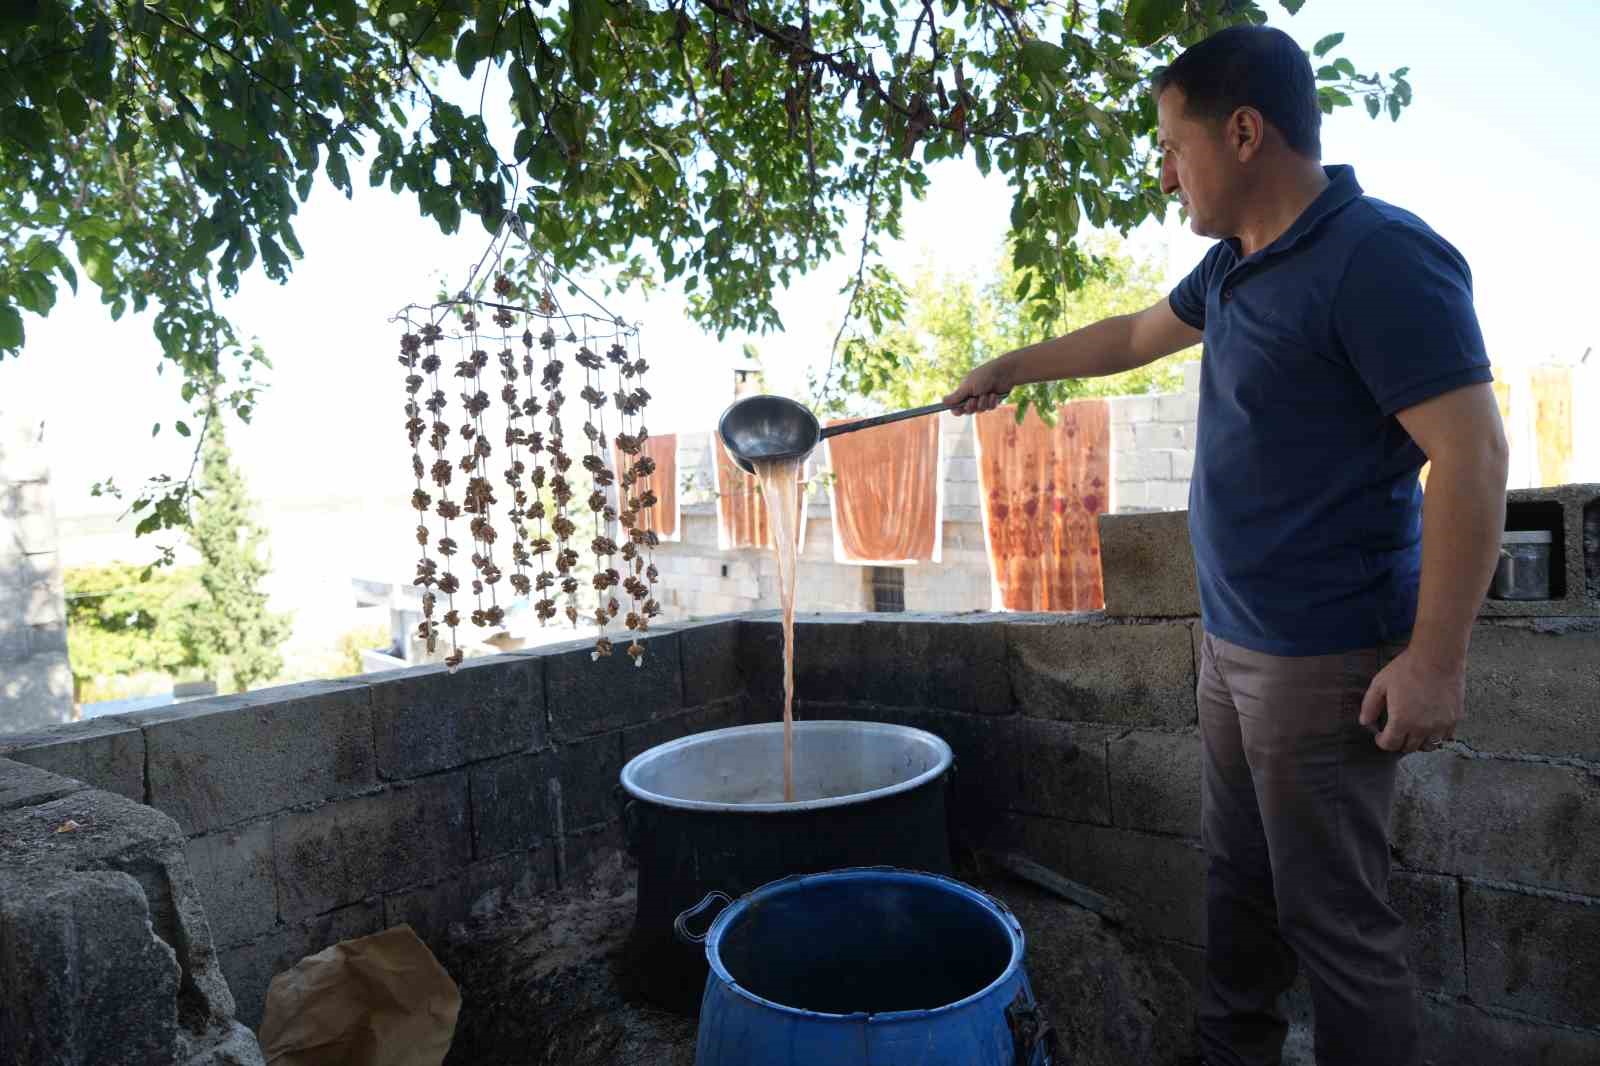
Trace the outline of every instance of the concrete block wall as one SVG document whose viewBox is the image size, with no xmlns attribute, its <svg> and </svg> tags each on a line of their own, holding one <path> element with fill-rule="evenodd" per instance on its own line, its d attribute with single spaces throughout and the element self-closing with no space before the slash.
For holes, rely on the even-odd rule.
<svg viewBox="0 0 1600 1066">
<path fill-rule="evenodd" d="M 0 734 L 72 720 L 75 715 L 72 678 L 67 651 L 65 602 L 55 514 L 41 423 L 16 413 L 0 411 Z"/>
<path fill-rule="evenodd" d="M 777 607 L 777 568 L 770 550 L 719 551 L 717 544 L 714 455 L 711 433 L 679 434 L 679 486 L 684 505 L 681 540 L 663 545 L 655 558 L 663 576 L 664 618 L 678 619 Z M 1112 442 L 1113 513 L 1138 513 L 1185 509 L 1192 470 L 1199 363 L 1188 366 L 1183 393 L 1111 398 L 1110 403 Z M 984 537 L 976 446 L 970 418 L 939 416 L 944 462 L 944 520 L 940 562 L 903 567 L 905 609 L 912 611 L 989 610 L 997 604 Z M 806 468 L 813 487 L 807 503 L 807 531 L 797 579 L 802 607 L 817 612 L 865 612 L 873 607 L 869 568 L 834 562 L 830 502 L 820 475 L 825 469 L 825 457 L 817 455 Z"/>
<path fill-rule="evenodd" d="M 734 655 L 735 623 L 724 621 L 655 631 L 640 669 L 622 654 L 595 662 L 589 640 L 467 661 L 453 677 L 437 666 L 263 690 L 0 738 L 0 756 L 138 801 L 130 807 L 171 821 L 210 921 L 212 941 L 243 1023 L 258 1026 L 271 976 L 330 944 L 406 921 L 437 950 L 451 925 L 511 895 L 531 896 L 581 877 L 621 841 L 616 779 L 625 759 L 664 740 L 744 721 L 743 679 Z"/>
</svg>

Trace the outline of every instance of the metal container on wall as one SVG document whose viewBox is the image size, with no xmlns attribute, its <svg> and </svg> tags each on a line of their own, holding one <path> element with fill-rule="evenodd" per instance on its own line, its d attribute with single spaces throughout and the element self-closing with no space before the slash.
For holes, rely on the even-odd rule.
<svg viewBox="0 0 1600 1066">
<path fill-rule="evenodd" d="M 1546 600 L 1552 598 L 1551 579 L 1551 563 L 1554 535 L 1548 530 L 1504 531 L 1500 553 L 1490 590 L 1490 597 L 1505 600 Z"/>
<path fill-rule="evenodd" d="M 648 1000 L 686 1015 L 697 1011 L 708 971 L 703 951 L 680 941 L 673 933 L 675 917 L 713 891 L 741 894 L 783 877 L 857 866 L 884 864 L 942 874 L 951 871 L 945 797 L 953 758 L 948 744 L 931 733 L 897 724 L 808 720 L 794 724 L 795 801 L 782 801 L 782 723 L 767 723 L 699 733 L 652 748 L 630 761 L 621 773 L 628 847 L 638 866 L 637 907 L 625 965 L 631 981 Z"/>
</svg>

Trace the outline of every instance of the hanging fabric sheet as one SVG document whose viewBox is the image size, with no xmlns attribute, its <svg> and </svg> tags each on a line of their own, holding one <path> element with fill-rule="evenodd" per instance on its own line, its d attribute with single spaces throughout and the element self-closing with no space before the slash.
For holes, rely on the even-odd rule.
<svg viewBox="0 0 1600 1066">
<path fill-rule="evenodd" d="M 678 438 L 675 433 L 648 437 L 642 450 L 655 462 L 655 471 L 647 482 L 656 495 L 658 503 L 641 516 L 641 526 L 646 529 L 653 529 L 661 542 L 675 542 L 681 539 L 681 519 L 677 456 Z M 614 447 L 614 468 L 619 475 L 631 465 L 630 458 Z"/>
<path fill-rule="evenodd" d="M 765 501 L 758 481 L 736 466 L 726 452 L 719 434 L 712 432 L 716 460 L 718 543 L 719 550 L 764 549 L 772 547 L 773 543 Z M 807 493 L 802 491 L 799 495 L 799 513 L 797 517 L 797 551 L 803 552 L 805 546 Z"/>
<path fill-rule="evenodd" d="M 1057 409 L 1055 426 L 1046 425 L 1031 407 L 1022 423 L 1016 421 L 1014 407 L 1007 405 L 975 417 L 984 531 L 992 570 L 1003 609 L 1017 611 L 1088 611 L 1104 607 L 1097 516 L 1106 510 L 1109 492 L 1109 405 L 1103 399 L 1070 402 Z"/>
<path fill-rule="evenodd" d="M 833 479 L 831 490 L 834 561 L 847 564 L 891 566 L 920 562 L 940 562 L 942 545 L 943 477 L 940 420 L 934 417 L 916 418 L 830 438 L 827 445 Z M 828 424 L 838 425 L 849 420 L 837 420 Z"/>
</svg>

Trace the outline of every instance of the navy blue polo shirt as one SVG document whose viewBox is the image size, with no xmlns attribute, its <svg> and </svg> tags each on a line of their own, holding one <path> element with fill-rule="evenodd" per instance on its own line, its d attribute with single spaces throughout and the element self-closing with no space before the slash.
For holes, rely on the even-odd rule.
<svg viewBox="0 0 1600 1066">
<path fill-rule="evenodd" d="M 1472 300 L 1470 270 L 1459 252 L 1413 214 L 1364 195 L 1350 166 L 1332 166 L 1329 186 L 1280 238 L 1246 258 L 1235 239 L 1219 242 L 1169 297 L 1176 316 L 1204 332 L 1196 453 L 1189 514 L 1204 626 L 1216 636 L 1258 651 L 1287 656 L 1325 654 L 1371 646 L 1409 634 L 1414 621 L 1421 566 L 1421 490 L 1417 475 L 1426 458 L 1395 417 L 1397 412 L 1451 390 L 1492 379 Z"/>
</svg>

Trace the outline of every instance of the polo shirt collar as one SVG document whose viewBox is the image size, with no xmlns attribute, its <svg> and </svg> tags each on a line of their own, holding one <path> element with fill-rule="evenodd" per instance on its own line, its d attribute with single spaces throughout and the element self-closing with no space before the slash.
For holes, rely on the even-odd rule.
<svg viewBox="0 0 1600 1066">
<path fill-rule="evenodd" d="M 1314 232 L 1324 221 L 1364 194 L 1357 180 L 1353 167 L 1349 165 L 1330 165 L 1323 168 L 1330 182 L 1313 202 L 1305 209 L 1288 230 L 1267 246 L 1247 259 L 1258 260 L 1286 251 Z M 1239 251 L 1238 238 L 1232 238 L 1229 243 L 1233 246 L 1236 255 Z"/>
</svg>

